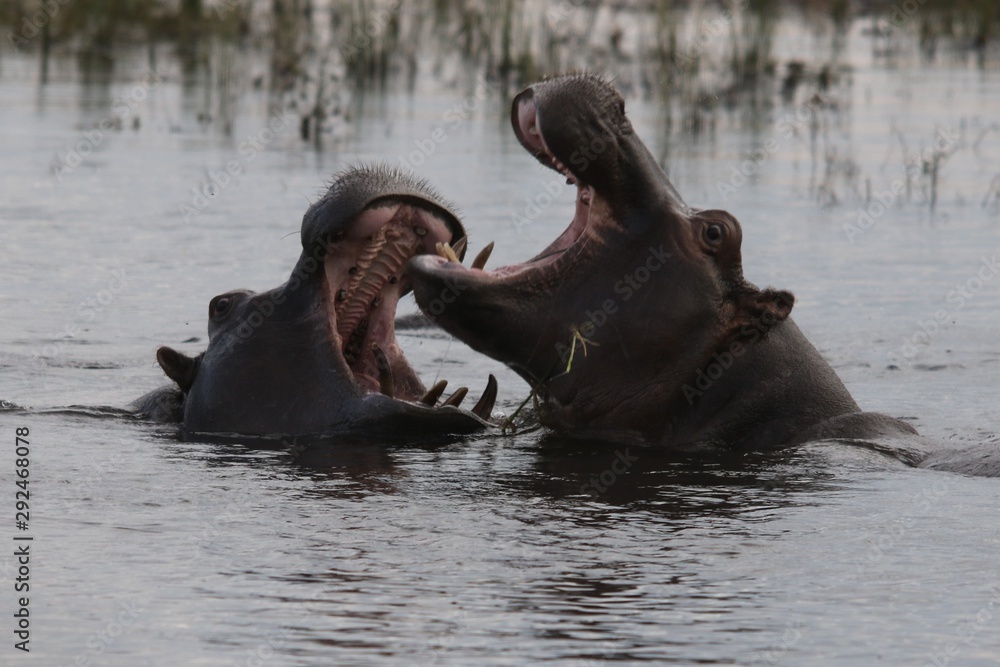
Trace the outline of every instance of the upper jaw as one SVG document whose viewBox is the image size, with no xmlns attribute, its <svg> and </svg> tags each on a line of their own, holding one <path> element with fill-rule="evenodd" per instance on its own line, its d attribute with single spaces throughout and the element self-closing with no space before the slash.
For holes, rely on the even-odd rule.
<svg viewBox="0 0 1000 667">
<path fill-rule="evenodd" d="M 529 87 L 517 95 L 512 103 L 511 116 L 512 125 L 515 135 L 522 146 L 542 164 L 566 176 L 569 184 L 578 185 L 584 189 L 583 182 L 579 174 L 573 172 L 565 163 L 570 161 L 569 156 L 563 156 L 562 161 L 549 146 L 542 130 L 542 119 L 534 97 L 533 89 Z"/>
</svg>

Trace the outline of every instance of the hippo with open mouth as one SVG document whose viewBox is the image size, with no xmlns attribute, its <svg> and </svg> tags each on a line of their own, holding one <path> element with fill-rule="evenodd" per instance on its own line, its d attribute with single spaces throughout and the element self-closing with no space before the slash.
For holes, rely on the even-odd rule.
<svg viewBox="0 0 1000 667">
<path fill-rule="evenodd" d="M 557 76 L 526 88 L 513 99 L 511 121 L 519 142 L 543 164 L 563 174 L 577 189 L 575 215 L 566 230 L 541 253 L 526 262 L 487 271 L 430 254 L 415 257 L 408 266 L 417 302 L 437 323 L 475 349 L 507 364 L 532 385 L 542 423 L 561 431 L 606 440 L 655 444 L 683 450 L 768 450 L 824 439 L 907 443 L 919 449 L 920 438 L 908 423 L 884 415 L 862 412 L 836 374 L 789 317 L 795 299 L 788 291 L 757 288 L 743 277 L 741 258 L 742 227 L 732 215 L 722 210 L 695 210 L 686 205 L 627 120 L 623 98 L 603 79 L 586 73 Z M 447 284 L 460 296 L 446 308 L 434 299 Z M 926 452 L 913 450 L 910 462 L 926 461 Z"/>
<path fill-rule="evenodd" d="M 157 351 L 157 361 L 177 386 L 155 391 L 133 404 L 137 413 L 181 419 L 185 432 L 254 435 L 333 435 L 347 433 L 381 439 L 409 439 L 476 432 L 487 426 L 497 394 L 496 380 L 490 375 L 485 393 L 471 411 L 458 408 L 468 390 L 462 387 L 438 405 L 446 384 L 443 380 L 427 391 L 402 353 L 395 336 L 395 312 L 399 298 L 411 289 L 402 268 L 412 256 L 440 252 L 458 260 L 464 249 L 466 234 L 455 213 L 427 184 L 387 167 L 352 168 L 336 178 L 326 195 L 307 210 L 301 226 L 302 253 L 287 283 L 262 294 L 239 289 L 215 297 L 209 304 L 209 347 L 194 359 L 165 346 Z"/>
</svg>

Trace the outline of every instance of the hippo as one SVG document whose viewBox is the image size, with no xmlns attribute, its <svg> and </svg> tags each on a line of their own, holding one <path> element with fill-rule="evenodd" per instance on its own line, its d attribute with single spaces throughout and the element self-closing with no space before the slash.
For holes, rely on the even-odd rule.
<svg viewBox="0 0 1000 667">
<path fill-rule="evenodd" d="M 450 206 L 427 183 L 392 168 L 377 165 L 350 169 L 337 176 L 325 195 L 305 212 L 301 228 L 302 253 L 287 283 L 263 293 L 237 289 L 214 297 L 208 305 L 208 349 L 192 358 L 169 347 L 160 347 L 155 357 L 174 385 L 151 392 L 132 405 L 135 412 L 155 418 L 180 421 L 185 433 L 255 436 L 360 434 L 375 439 L 408 439 L 466 434 L 487 428 L 498 390 L 492 375 L 480 400 L 470 411 L 459 408 L 468 390 L 462 387 L 438 404 L 447 383 L 442 380 L 428 391 L 408 362 L 396 341 L 394 321 L 398 300 L 411 289 L 402 268 L 413 255 L 439 252 L 458 261 L 464 252 L 466 233 Z"/>
<path fill-rule="evenodd" d="M 608 82 L 593 74 L 559 75 L 523 89 L 512 101 L 511 121 L 516 138 L 540 163 L 561 173 L 576 190 L 575 214 L 565 231 L 532 260 L 488 271 L 430 253 L 413 258 L 407 267 L 418 305 L 439 325 L 478 351 L 506 364 L 531 385 L 541 423 L 565 434 L 615 442 L 640 443 L 690 451 L 767 451 L 825 439 L 899 444 L 891 449 L 910 463 L 931 463 L 914 427 L 898 419 L 861 410 L 834 371 L 790 318 L 795 296 L 786 290 L 757 287 L 744 278 L 741 257 L 742 226 L 732 214 L 717 209 L 696 210 L 686 204 L 626 118 L 624 100 Z M 446 308 L 434 299 L 447 284 L 461 296 Z"/>
</svg>

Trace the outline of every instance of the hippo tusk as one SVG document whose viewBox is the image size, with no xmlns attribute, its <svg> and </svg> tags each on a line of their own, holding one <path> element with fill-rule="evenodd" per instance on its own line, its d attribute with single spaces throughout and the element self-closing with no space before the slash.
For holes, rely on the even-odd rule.
<svg viewBox="0 0 1000 667">
<path fill-rule="evenodd" d="M 428 406 L 433 407 L 439 399 L 447 386 L 448 382 L 447 380 L 440 380 L 431 387 L 419 401 L 421 403 Z"/>
<path fill-rule="evenodd" d="M 461 404 L 468 392 L 468 387 L 459 387 L 441 406 L 452 406 L 458 408 Z"/>
<path fill-rule="evenodd" d="M 472 409 L 472 413 L 484 420 L 488 420 L 491 416 L 498 392 L 498 384 L 496 379 L 493 374 L 489 374 L 487 386 L 478 402 Z"/>
<path fill-rule="evenodd" d="M 436 244 L 436 248 L 438 255 L 452 262 L 461 263 L 455 250 L 447 242 L 440 242 Z"/>
<path fill-rule="evenodd" d="M 479 252 L 473 261 L 471 267 L 474 269 L 483 270 L 494 248 L 494 242 L 491 242 Z"/>
</svg>

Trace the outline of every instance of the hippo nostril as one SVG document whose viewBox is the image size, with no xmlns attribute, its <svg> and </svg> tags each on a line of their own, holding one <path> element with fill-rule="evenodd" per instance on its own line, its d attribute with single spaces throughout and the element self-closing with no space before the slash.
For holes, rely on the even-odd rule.
<svg viewBox="0 0 1000 667">
<path fill-rule="evenodd" d="M 226 313 L 231 305 L 232 299 L 226 295 L 222 297 L 217 297 L 210 305 L 210 317 L 220 317 Z"/>
<path fill-rule="evenodd" d="M 715 224 L 707 226 L 705 234 L 708 241 L 712 243 L 717 243 L 721 241 L 723 237 L 723 230 L 721 225 Z"/>
</svg>

